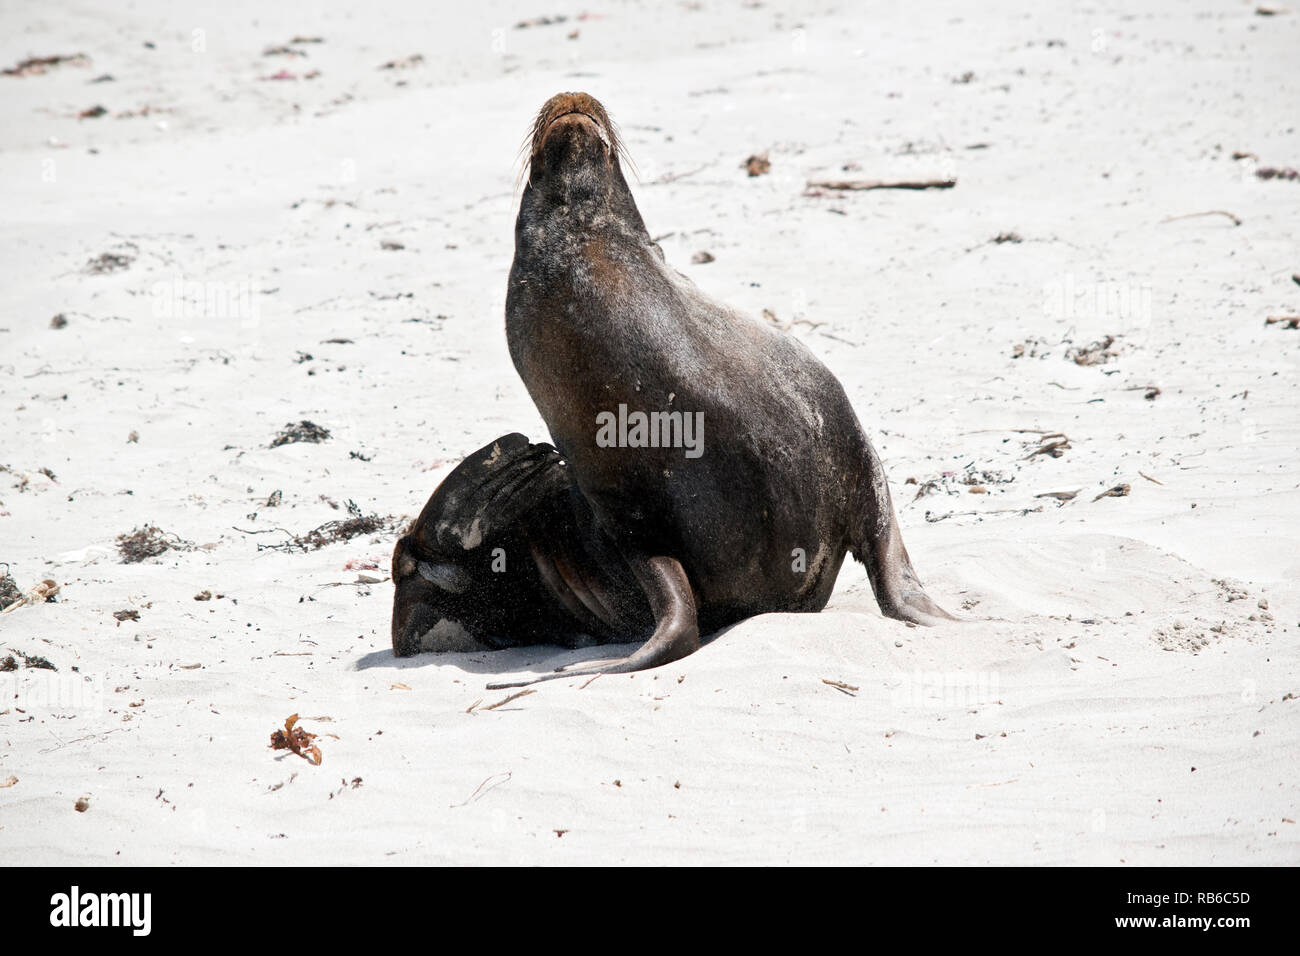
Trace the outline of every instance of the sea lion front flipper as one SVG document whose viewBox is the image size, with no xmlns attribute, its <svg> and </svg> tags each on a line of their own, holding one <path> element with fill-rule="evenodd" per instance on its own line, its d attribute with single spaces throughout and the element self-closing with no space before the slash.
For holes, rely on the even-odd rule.
<svg viewBox="0 0 1300 956">
<path fill-rule="evenodd" d="M 575 668 L 516 682 L 488 684 L 487 689 L 493 690 L 524 686 L 544 681 L 568 677 L 632 672 L 653 668 L 686 657 L 699 648 L 699 633 L 693 589 L 683 567 L 676 559 L 665 556 L 645 557 L 625 555 L 628 564 L 649 601 L 656 627 L 650 638 L 633 654 L 625 658 L 581 664 Z"/>
</svg>

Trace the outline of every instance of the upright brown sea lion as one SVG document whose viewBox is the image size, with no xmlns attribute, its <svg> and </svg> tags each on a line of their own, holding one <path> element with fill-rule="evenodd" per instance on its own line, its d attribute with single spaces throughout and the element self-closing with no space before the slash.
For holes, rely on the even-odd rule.
<svg viewBox="0 0 1300 956">
<path fill-rule="evenodd" d="M 925 625 L 953 619 L 926 595 L 903 545 L 883 468 L 838 381 L 803 344 L 706 296 L 670 267 L 646 229 L 620 168 L 620 136 L 603 106 L 586 93 L 561 93 L 545 103 L 534 124 L 506 305 L 507 337 L 512 358 L 597 524 L 613 543 L 651 608 L 656 627 L 646 642 L 629 657 L 591 664 L 576 672 L 628 672 L 665 664 L 696 651 L 702 624 L 707 631 L 764 611 L 817 611 L 826 605 L 847 549 L 865 564 L 880 610 L 889 616 Z"/>
</svg>

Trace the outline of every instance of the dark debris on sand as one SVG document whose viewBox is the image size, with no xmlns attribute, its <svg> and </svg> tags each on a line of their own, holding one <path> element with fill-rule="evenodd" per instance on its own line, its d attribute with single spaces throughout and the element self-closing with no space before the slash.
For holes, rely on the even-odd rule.
<svg viewBox="0 0 1300 956">
<path fill-rule="evenodd" d="M 7 607 L 24 596 L 14 579 L 9 573 L 6 565 L 6 570 L 0 574 L 0 609 Z"/>
<path fill-rule="evenodd" d="M 328 440 L 331 436 L 328 430 L 309 421 L 304 420 L 296 424 L 290 423 L 281 430 L 269 446 L 275 448 L 286 444 L 302 442 L 319 443 Z"/>
<path fill-rule="evenodd" d="M 24 668 L 31 669 L 43 669 L 57 672 L 57 667 L 44 657 L 37 655 L 29 655 L 21 651 L 14 650 L 14 653 L 0 659 L 0 672 L 16 671 L 19 666 L 18 658 L 22 659 L 21 663 Z"/>
<path fill-rule="evenodd" d="M 93 275 L 103 275 L 126 269 L 133 263 L 135 257 L 125 254 L 106 252 L 87 261 L 84 271 Z"/>
<path fill-rule="evenodd" d="M 749 177 L 755 177 L 769 173 L 771 169 L 771 163 L 767 152 L 756 154 L 750 156 L 741 164 L 741 168 L 745 169 Z"/>
<path fill-rule="evenodd" d="M 146 524 L 143 528 L 134 529 L 131 533 L 118 536 L 117 541 L 119 552 L 123 563 L 139 563 L 149 558 L 158 556 L 169 550 L 190 550 L 192 545 L 174 534 L 165 532 L 155 526 Z"/>
<path fill-rule="evenodd" d="M 1086 366 L 1108 363 L 1117 357 L 1118 352 L 1117 348 L 1112 348 L 1116 342 L 1116 335 L 1107 335 L 1101 340 L 1084 347 L 1067 349 L 1066 358 L 1073 360 L 1077 365 Z"/>
<path fill-rule="evenodd" d="M 43 57 L 30 57 L 22 61 L 13 67 L 7 68 L 0 72 L 9 76 L 27 76 L 43 74 L 55 67 L 63 65 L 69 65 L 81 67 L 87 67 L 91 65 L 91 59 L 83 53 L 68 55 L 58 55 Z"/>
<path fill-rule="evenodd" d="M 346 519 L 327 522 L 302 535 L 294 536 L 282 543 L 269 545 L 259 545 L 257 550 L 303 551 L 317 550 L 328 545 L 348 541 L 356 537 L 373 534 L 395 532 L 401 520 L 393 516 L 367 515 L 359 514 L 359 507 L 352 516 Z"/>
</svg>

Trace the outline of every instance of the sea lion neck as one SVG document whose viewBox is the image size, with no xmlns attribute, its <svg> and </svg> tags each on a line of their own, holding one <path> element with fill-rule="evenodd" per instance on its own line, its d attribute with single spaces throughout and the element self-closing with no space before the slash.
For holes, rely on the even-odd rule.
<svg viewBox="0 0 1300 956">
<path fill-rule="evenodd" d="M 523 193 L 516 225 L 516 256 L 538 250 L 557 254 L 577 242 L 599 236 L 611 243 L 649 247 L 652 242 L 629 189 L 617 167 L 607 188 L 594 192 L 582 188 L 558 189 L 541 184 L 529 184 Z"/>
</svg>

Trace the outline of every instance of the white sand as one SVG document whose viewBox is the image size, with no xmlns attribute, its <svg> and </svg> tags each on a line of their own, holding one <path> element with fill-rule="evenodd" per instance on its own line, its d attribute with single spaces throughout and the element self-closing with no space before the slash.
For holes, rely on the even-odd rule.
<svg viewBox="0 0 1300 956">
<path fill-rule="evenodd" d="M 1300 579 L 1296 396 L 1300 335 L 1264 319 L 1300 311 L 1300 182 L 1257 180 L 1255 166 L 1299 166 L 1300 12 L 1262 18 L 1236 0 L 1104 4 L 1070 16 L 1022 4 L 895 3 L 861 14 L 812 3 L 799 10 L 618 6 L 579 22 L 576 7 L 483 3 L 456 15 L 338 3 L 318 20 L 252 1 L 187 13 L 153 1 L 5 10 L 0 61 L 85 52 L 94 63 L 0 80 L 0 266 L 4 296 L 0 324 L 0 556 L 23 589 L 54 578 L 59 599 L 0 616 L 0 653 L 44 655 L 59 669 L 0 673 L 0 863 L 916 863 L 1281 864 L 1300 860 Z M 562 88 L 592 91 L 619 119 L 642 177 L 633 192 L 671 261 L 711 293 L 749 311 L 825 323 L 793 328 L 840 376 L 888 468 L 909 551 L 935 599 L 976 622 L 923 630 L 880 617 L 861 567 L 848 565 L 825 613 L 752 618 L 660 673 L 553 682 L 495 711 L 487 680 L 597 655 L 552 648 L 394 660 L 388 646 L 390 534 L 292 555 L 256 549 L 285 536 L 346 515 L 321 499 L 412 517 L 458 458 L 505 431 L 547 436 L 506 354 L 502 310 L 513 239 L 515 153 L 536 108 Z M 806 178 L 957 176 L 954 190 L 803 197 Z M 202 547 L 120 564 L 115 537 L 150 522 Z M 269 734 L 295 711 L 321 736 L 322 767 L 267 748 Z M 188 317 L 154 291 L 179 279 L 247 294 Z M 979 496 L 955 480 L 914 502 L 918 484 L 970 466 L 1014 479 Z M 330 442 L 267 448 L 283 425 L 307 418 L 333 431 Z M 1083 368 L 1063 353 L 1115 334 L 1115 360 Z M 1067 433 L 1063 457 L 1028 456 L 1038 439 L 1015 428 Z M 113 250 L 135 256 L 128 269 L 90 276 L 87 260 Z M 322 36 L 300 59 L 261 54 L 297 35 Z M 766 149 L 773 171 L 751 180 L 739 164 Z M 549 12 L 569 21 L 519 30 L 511 25 Z M 1082 489 L 1068 505 L 1035 495 Z M 377 69 L 418 52 L 422 65 Z M 260 80 L 282 69 L 316 79 Z M 1092 499 L 1120 482 L 1130 495 Z"/>
</svg>

